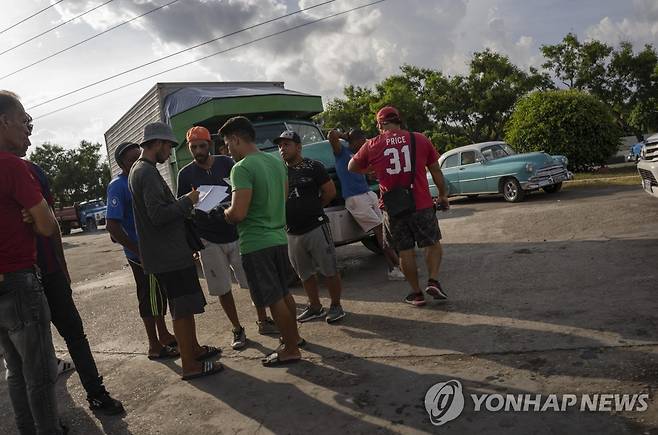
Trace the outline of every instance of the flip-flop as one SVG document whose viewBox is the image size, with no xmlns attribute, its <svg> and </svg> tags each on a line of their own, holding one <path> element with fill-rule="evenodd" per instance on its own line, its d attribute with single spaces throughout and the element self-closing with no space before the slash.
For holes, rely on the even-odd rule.
<svg viewBox="0 0 658 435">
<path fill-rule="evenodd" d="M 301 358 L 297 358 L 285 360 L 280 360 L 278 352 L 274 352 L 261 360 L 263 366 L 268 367 L 274 367 L 291 364 L 301 361 Z"/>
<path fill-rule="evenodd" d="M 186 381 L 203 377 L 208 376 L 220 372 L 224 369 L 223 365 L 221 363 L 208 361 L 203 361 L 202 365 L 202 369 L 199 373 L 182 376 L 182 380 Z"/>
<path fill-rule="evenodd" d="M 178 350 L 170 346 L 163 346 L 160 351 L 158 355 L 148 355 L 148 359 L 151 360 L 158 360 L 174 358 L 178 357 L 180 354 Z"/>
<path fill-rule="evenodd" d="M 212 346 L 202 345 L 204 346 L 200 346 L 206 351 L 204 353 L 197 357 L 196 358 L 197 361 L 202 361 L 217 355 L 221 354 L 221 349 Z"/>
</svg>

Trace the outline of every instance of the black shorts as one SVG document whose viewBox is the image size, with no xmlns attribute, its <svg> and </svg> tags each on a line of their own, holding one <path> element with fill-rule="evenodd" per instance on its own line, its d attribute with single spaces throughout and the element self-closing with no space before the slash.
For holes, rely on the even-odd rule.
<svg viewBox="0 0 658 435">
<path fill-rule="evenodd" d="M 146 274 L 140 264 L 130 260 L 128 260 L 130 266 L 132 270 L 136 285 L 139 310 L 140 318 L 151 318 L 165 315 L 167 310 L 167 303 L 166 296 L 159 286 L 157 279 L 153 274 Z"/>
<path fill-rule="evenodd" d="M 269 307 L 289 294 L 288 284 L 288 279 L 290 267 L 287 253 L 288 249 L 287 245 L 280 245 L 242 255 L 242 263 L 247 279 L 253 303 L 257 307 Z"/>
<path fill-rule="evenodd" d="M 385 240 L 385 244 L 399 251 L 403 251 L 413 249 L 416 244 L 421 248 L 431 246 L 440 241 L 442 237 L 438 222 L 434 208 L 427 208 L 429 209 L 418 210 L 412 214 L 399 217 L 390 217 L 385 211 L 383 221 Z"/>
<path fill-rule="evenodd" d="M 171 315 L 174 320 L 196 314 L 203 313 L 206 302 L 202 289 L 200 285 L 196 268 L 194 265 L 187 268 L 179 270 L 155 274 L 161 290 L 166 295 L 169 305 Z"/>
</svg>

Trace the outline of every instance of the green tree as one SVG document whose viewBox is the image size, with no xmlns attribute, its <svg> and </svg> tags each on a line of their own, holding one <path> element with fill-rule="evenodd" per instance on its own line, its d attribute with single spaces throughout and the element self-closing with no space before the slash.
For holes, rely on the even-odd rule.
<svg viewBox="0 0 658 435">
<path fill-rule="evenodd" d="M 634 53 L 631 43 L 623 42 L 618 49 L 613 51 L 611 57 L 607 72 L 608 87 L 600 94 L 601 99 L 610 106 L 620 126 L 625 131 L 635 134 L 639 141 L 643 138 L 643 133 L 652 130 L 658 130 L 658 56 L 651 45 L 646 45 L 642 51 Z"/>
<path fill-rule="evenodd" d="M 59 145 L 46 143 L 36 148 L 30 156 L 29 159 L 43 168 L 47 175 L 55 201 L 64 206 L 87 200 L 105 197 L 106 189 L 111 177 L 108 163 L 101 161 L 100 149 L 102 145 L 98 143 L 94 144 L 83 140 L 78 148 L 68 150 Z"/>
<path fill-rule="evenodd" d="M 546 69 L 552 71 L 556 79 L 568 88 L 601 92 L 605 85 L 606 70 L 607 60 L 613 49 L 606 44 L 595 40 L 581 43 L 575 34 L 569 32 L 560 43 L 553 45 L 542 45 L 540 49 L 546 61 L 542 66 Z"/>
<path fill-rule="evenodd" d="M 568 33 L 559 44 L 542 46 L 541 51 L 547 61 L 542 66 L 551 71 L 556 79 L 569 88 L 588 91 L 610 107 L 619 126 L 624 132 L 634 134 L 639 140 L 643 140 L 643 133 L 658 129 L 658 57 L 652 45 L 646 45 L 640 52 L 635 53 L 631 44 L 623 41 L 618 48 L 614 49 L 606 44 L 595 40 L 581 43 L 574 34 Z"/>
<path fill-rule="evenodd" d="M 592 95 L 578 90 L 553 90 L 533 93 L 518 101 L 506 128 L 506 141 L 519 152 L 544 151 L 553 154 L 565 155 L 569 160 L 570 169 L 583 170 L 595 165 L 603 165 L 618 149 L 621 134 L 608 107 Z"/>
<path fill-rule="evenodd" d="M 344 92 L 345 98 L 336 98 L 328 102 L 323 113 L 316 116 L 316 121 L 323 127 L 327 129 L 332 128 L 338 128 L 344 131 L 348 131 L 352 128 L 361 128 L 367 131 L 373 129 L 366 120 L 370 113 L 370 107 L 375 98 L 374 92 L 370 89 L 351 85 L 344 88 Z M 372 130 L 368 132 L 374 133 Z"/>
</svg>

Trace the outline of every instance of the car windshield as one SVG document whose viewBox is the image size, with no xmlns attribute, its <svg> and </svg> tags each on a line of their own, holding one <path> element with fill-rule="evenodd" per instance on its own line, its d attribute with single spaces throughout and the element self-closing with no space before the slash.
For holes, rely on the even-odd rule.
<svg viewBox="0 0 658 435">
<path fill-rule="evenodd" d="M 481 148 L 481 152 L 486 160 L 489 161 L 504 157 L 507 157 L 515 154 L 514 150 L 510 146 L 506 144 L 496 144 Z"/>
<path fill-rule="evenodd" d="M 315 125 L 297 122 L 279 122 L 281 123 L 258 125 L 254 126 L 256 133 L 256 142 L 259 148 L 264 150 L 276 147 L 273 141 L 276 138 L 285 130 L 291 130 L 297 132 L 301 139 L 302 144 L 314 143 L 324 140 L 324 136 L 321 132 Z"/>
</svg>

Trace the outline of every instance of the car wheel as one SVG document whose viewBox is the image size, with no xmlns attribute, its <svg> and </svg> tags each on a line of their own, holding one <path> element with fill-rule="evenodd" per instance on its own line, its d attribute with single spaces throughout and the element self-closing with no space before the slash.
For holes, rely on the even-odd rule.
<svg viewBox="0 0 658 435">
<path fill-rule="evenodd" d="M 552 185 L 543 187 L 543 189 L 546 193 L 551 194 L 556 193 L 560 191 L 562 187 L 562 182 Z"/>
<path fill-rule="evenodd" d="M 503 180 L 501 184 L 501 190 L 506 201 L 515 203 L 523 200 L 525 196 L 525 193 L 522 189 L 520 184 L 517 179 L 511 177 Z"/>
<path fill-rule="evenodd" d="M 365 238 L 361 240 L 361 243 L 368 249 L 372 252 L 376 254 L 383 254 L 383 252 L 377 241 L 376 237 L 373 235 Z"/>
<path fill-rule="evenodd" d="M 61 231 L 63 235 L 70 235 L 71 231 L 71 227 L 70 223 L 66 222 L 68 223 L 62 223 L 61 226 Z"/>
<path fill-rule="evenodd" d="M 93 232 L 97 230 L 97 226 L 95 220 L 90 218 L 86 220 L 86 231 Z"/>
</svg>

